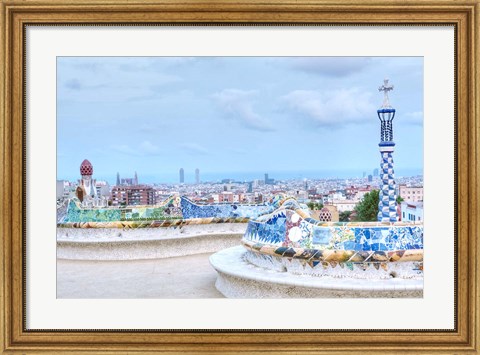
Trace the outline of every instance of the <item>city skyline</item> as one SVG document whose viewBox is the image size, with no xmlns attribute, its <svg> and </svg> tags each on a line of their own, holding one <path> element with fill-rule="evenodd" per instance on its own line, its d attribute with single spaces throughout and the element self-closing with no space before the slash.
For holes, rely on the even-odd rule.
<svg viewBox="0 0 480 355">
<path fill-rule="evenodd" d="M 277 181 L 298 180 L 302 180 L 306 179 L 311 180 L 341 179 L 354 179 L 363 178 L 367 181 L 369 176 L 376 177 L 374 170 L 376 169 L 368 170 L 367 176 L 363 177 L 363 171 L 308 171 L 298 172 L 298 175 L 288 171 L 275 171 L 267 173 L 269 177 Z M 226 179 L 230 179 L 239 182 L 263 181 L 265 172 L 243 172 L 233 172 L 228 174 L 218 173 L 202 173 L 202 178 L 199 184 L 208 183 L 217 183 Z M 160 180 L 155 176 L 139 174 L 138 180 L 140 184 L 180 184 L 179 177 L 179 170 L 175 170 L 167 175 L 167 179 Z M 423 176 L 422 171 L 418 169 L 408 169 L 400 172 L 396 177 L 406 177 Z M 113 185 L 117 184 L 116 176 L 106 176 L 98 175 L 95 170 L 93 176 L 99 181 L 105 181 Z M 195 171 L 184 171 L 184 184 L 196 184 Z M 58 180 L 75 181 L 80 178 L 79 171 L 74 171 L 71 177 L 58 177 Z M 124 175 L 127 176 L 131 175 L 126 171 Z M 121 173 L 119 173 L 121 180 L 124 180 Z"/>
<path fill-rule="evenodd" d="M 279 172 L 288 172 L 292 178 L 310 178 L 309 172 L 321 172 L 320 178 L 332 176 L 360 176 L 365 169 L 370 172 L 379 164 L 377 148 L 379 134 L 376 110 L 382 103 L 382 96 L 377 90 L 380 81 L 387 75 L 396 86 L 390 100 L 398 112 L 394 122 L 397 147 L 395 155 L 397 175 L 415 175 L 423 172 L 423 57 L 333 58 L 253 57 L 139 58 L 59 57 L 57 64 L 57 178 L 68 180 L 78 178 L 78 163 L 87 158 L 95 165 L 97 178 L 115 182 L 116 172 L 130 177 L 132 171 L 138 171 L 143 182 L 178 182 L 179 167 L 185 168 L 185 183 L 194 182 L 196 167 L 202 172 L 202 181 L 235 178 L 234 174 L 257 174 L 259 180 L 267 171 L 274 179 Z"/>
</svg>

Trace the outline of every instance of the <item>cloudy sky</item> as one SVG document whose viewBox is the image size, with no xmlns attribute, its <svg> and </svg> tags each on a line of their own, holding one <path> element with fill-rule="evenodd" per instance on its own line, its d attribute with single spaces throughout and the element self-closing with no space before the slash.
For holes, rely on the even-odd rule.
<svg viewBox="0 0 480 355">
<path fill-rule="evenodd" d="M 118 171 L 122 177 L 131 177 L 137 170 L 140 182 L 178 182 L 178 169 L 184 167 L 187 182 L 194 181 L 194 168 L 200 168 L 202 180 L 214 180 L 221 177 L 242 179 L 261 178 L 266 171 L 276 178 L 299 177 L 359 176 L 379 166 L 380 156 L 378 150 L 380 131 L 376 110 L 382 105 L 383 95 L 377 91 L 386 76 L 396 88 L 390 94 L 390 102 L 397 112 L 394 122 L 395 160 L 397 176 L 423 172 L 423 57 L 128 57 L 58 57 L 57 63 L 57 174 L 59 179 L 78 179 L 79 166 L 83 159 L 89 159 L 94 167 L 94 177 L 114 182 Z"/>
</svg>

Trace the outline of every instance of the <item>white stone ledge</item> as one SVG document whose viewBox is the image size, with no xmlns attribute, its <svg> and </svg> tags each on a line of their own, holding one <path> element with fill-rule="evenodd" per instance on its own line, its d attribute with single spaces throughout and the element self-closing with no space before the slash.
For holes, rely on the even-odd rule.
<svg viewBox="0 0 480 355">
<path fill-rule="evenodd" d="M 138 228 L 125 229 L 113 228 L 71 228 L 57 227 L 57 241 L 68 241 L 73 242 L 78 241 L 82 242 L 115 241 L 132 241 L 147 240 L 170 239 L 190 237 L 194 237 L 199 235 L 222 234 L 244 234 L 247 227 L 247 223 L 219 223 L 215 224 L 186 225 L 181 227 Z"/>
<path fill-rule="evenodd" d="M 375 280 L 346 278 L 318 277 L 306 275 L 294 275 L 287 272 L 280 272 L 257 267 L 245 261 L 242 255 L 247 251 L 243 246 L 237 246 L 213 254 L 210 258 L 210 262 L 219 274 L 216 283 L 217 289 L 227 297 L 232 298 L 333 298 L 337 297 L 352 298 L 423 298 L 423 280 L 398 279 L 394 278 L 386 280 Z"/>
<path fill-rule="evenodd" d="M 177 230 L 167 230 L 167 228 L 153 228 L 149 230 L 143 229 L 121 231 L 122 235 L 118 236 L 115 231 L 103 229 L 73 229 L 57 228 L 57 258 L 75 260 L 131 260 L 164 258 L 215 252 L 239 244 L 247 224 L 240 225 L 232 224 L 234 226 L 215 226 L 211 229 L 206 226 L 188 226 L 184 232 Z M 202 228 L 189 228 L 191 227 L 204 227 Z"/>
</svg>

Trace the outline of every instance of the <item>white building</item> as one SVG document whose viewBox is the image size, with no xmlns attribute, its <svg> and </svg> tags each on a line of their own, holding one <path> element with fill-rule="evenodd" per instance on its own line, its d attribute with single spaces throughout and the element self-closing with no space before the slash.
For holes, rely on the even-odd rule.
<svg viewBox="0 0 480 355">
<path fill-rule="evenodd" d="M 243 201 L 240 202 L 249 203 L 255 203 L 255 193 L 244 193 L 243 196 Z"/>
<path fill-rule="evenodd" d="M 97 192 L 97 196 L 102 196 L 109 197 L 110 195 L 110 187 L 107 181 L 96 181 L 95 186 Z"/>
<path fill-rule="evenodd" d="M 345 200 L 333 200 L 330 204 L 336 207 L 339 213 L 347 211 L 352 211 L 356 208 L 355 207 L 359 202 L 359 200 L 349 200 L 343 199 Z"/>
<path fill-rule="evenodd" d="M 413 221 L 411 222 L 423 221 L 423 202 L 409 202 L 405 201 L 401 203 L 401 220 L 404 221 Z"/>
<path fill-rule="evenodd" d="M 65 186 L 65 181 L 63 180 L 57 180 L 56 183 L 56 198 L 57 200 L 62 198 L 64 196 Z"/>
<path fill-rule="evenodd" d="M 371 189 L 358 189 L 358 191 L 356 193 L 354 198 L 357 200 L 362 200 L 366 194 L 371 192 Z"/>
<path fill-rule="evenodd" d="M 400 185 L 399 188 L 399 196 L 403 198 L 405 201 L 414 202 L 422 202 L 423 200 L 423 187 L 421 186 L 412 186 Z"/>
<path fill-rule="evenodd" d="M 224 191 L 219 194 L 213 194 L 211 195 L 213 199 L 214 203 L 238 203 L 243 202 L 244 194 L 242 193 L 234 193 L 230 191 Z"/>
<path fill-rule="evenodd" d="M 288 195 L 293 197 L 296 199 L 300 202 L 305 202 L 308 198 L 308 192 L 304 190 L 292 190 L 287 192 Z"/>
<path fill-rule="evenodd" d="M 332 201 L 337 201 L 346 200 L 346 196 L 341 192 L 340 191 L 336 191 L 331 193 L 328 195 L 328 200 L 334 202 Z"/>
</svg>

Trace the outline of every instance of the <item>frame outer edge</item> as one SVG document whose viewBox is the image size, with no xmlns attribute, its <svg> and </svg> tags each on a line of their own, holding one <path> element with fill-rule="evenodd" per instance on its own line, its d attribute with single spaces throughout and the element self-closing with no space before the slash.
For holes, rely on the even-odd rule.
<svg viewBox="0 0 480 355">
<path fill-rule="evenodd" d="M 405 0 L 401 2 L 394 0 L 305 0 L 298 1 L 292 0 L 244 0 L 233 2 L 227 2 L 223 0 L 182 0 L 178 1 L 174 0 L 79 0 L 63 2 L 54 0 L 1 0 L 10 6 L 14 6 L 18 8 L 31 8 L 50 7 L 55 8 L 76 7 L 77 9 L 83 7 L 111 7 L 127 7 L 134 8 L 139 6 L 143 8 L 151 6 L 156 7 L 160 6 L 164 8 L 168 6 L 170 10 L 189 11 L 204 10 L 208 7 L 222 6 L 230 10 L 241 9 L 245 10 L 249 8 L 255 11 L 259 9 L 266 10 L 271 9 L 273 10 L 281 8 L 285 10 L 293 11 L 299 6 L 319 9 L 323 7 L 337 8 L 341 6 L 348 7 L 355 6 L 361 8 L 365 8 L 366 6 L 383 8 L 404 6 L 406 7 L 419 6 L 429 8 L 436 6 L 449 7 L 454 8 L 458 10 L 462 7 L 474 7 L 478 2 L 478 0 Z"/>
<path fill-rule="evenodd" d="M 472 213 L 474 225 L 472 229 L 472 248 L 474 253 L 476 253 L 472 267 L 475 273 L 472 277 L 471 281 L 477 286 L 472 288 L 472 295 L 471 299 L 474 310 L 472 313 L 472 330 L 473 334 L 472 341 L 474 349 L 480 353 L 480 299 L 480 284 L 479 277 L 480 273 L 479 250 L 479 244 L 478 239 L 480 236 L 480 198 L 479 194 L 480 184 L 480 150 L 479 146 L 480 142 L 480 66 L 478 62 L 480 59 L 480 32 L 478 27 L 480 24 L 480 2 L 476 2 L 474 7 L 473 16 L 474 17 L 471 25 L 472 37 L 471 45 L 473 49 L 471 54 L 472 76 L 473 83 L 471 87 L 473 104 L 472 105 L 473 122 L 472 126 L 474 131 L 472 144 L 474 148 L 473 164 L 474 164 L 472 185 L 474 200 L 472 204 L 473 209 Z"/>
<path fill-rule="evenodd" d="M 469 322 L 466 329 L 469 349 L 478 351 L 479 336 L 478 331 L 478 322 L 480 318 L 480 311 L 476 297 L 479 293 L 479 284 L 477 278 L 479 265 L 477 253 L 477 243 L 475 237 L 480 235 L 478 219 L 478 198 L 477 194 L 479 179 L 478 149 L 476 145 L 479 141 L 480 127 L 480 122 L 477 114 L 480 113 L 478 95 L 479 75 L 478 66 L 475 61 L 479 57 L 479 35 L 475 28 L 478 23 L 480 11 L 479 4 L 476 0 L 466 27 L 467 47 L 463 61 L 468 67 L 464 86 L 470 93 L 466 95 L 472 101 L 467 101 L 469 122 L 463 122 L 470 130 L 468 136 L 464 137 L 467 141 L 468 151 L 466 155 L 470 166 L 464 173 L 467 180 L 467 186 L 463 186 L 462 190 L 468 188 L 468 201 L 467 205 L 470 209 L 466 220 L 470 222 L 467 231 L 467 238 L 463 241 L 470 241 L 467 245 L 469 249 L 466 255 L 470 257 L 468 263 L 468 278 L 470 290 L 464 290 L 467 303 L 464 311 L 468 312 L 463 319 Z M 4 267 L 4 279 L 1 284 L 0 304 L 5 312 L 1 318 L 0 325 L 3 329 L 1 342 L 2 350 L 7 349 L 10 345 L 14 322 L 12 322 L 12 310 L 8 310 L 6 306 L 12 304 L 13 279 L 11 266 L 15 261 L 10 256 L 15 252 L 12 248 L 13 229 L 11 221 L 21 222 L 21 215 L 14 218 L 7 212 L 10 205 L 15 205 L 13 197 L 17 198 L 17 194 L 13 195 L 14 190 L 21 192 L 23 187 L 13 189 L 12 174 L 22 167 L 22 162 L 13 161 L 12 142 L 12 133 L 14 129 L 13 115 L 18 113 L 12 112 L 12 100 L 22 99 L 7 92 L 6 88 L 13 84 L 13 79 L 9 73 L 15 71 L 12 67 L 11 54 L 7 49 L 12 47 L 12 34 L 12 29 L 14 25 L 11 8 L 6 10 L 3 0 L 1 4 L 2 30 L 0 40 L 4 40 L 0 50 L 6 59 L 2 66 L 0 90 L 3 118 L 0 129 L 1 133 L 0 142 L 4 148 L 2 161 L 4 170 L 0 176 L 0 184 L 4 193 L 0 194 L 0 206 L 4 207 L 1 214 L 2 218 L 3 251 L 1 259 Z M 15 77 L 22 77 L 22 73 L 15 73 Z M 21 84 L 17 83 L 20 87 L 20 92 L 24 92 Z M 69 348 L 64 348 L 57 353 L 64 352 Z M 36 3 L 27 0 L 28 4 Z"/>
<path fill-rule="evenodd" d="M 464 51 L 466 54 L 464 59 L 467 72 L 466 75 L 466 87 L 467 93 L 464 95 L 466 100 L 464 113 L 468 116 L 466 122 L 468 131 L 467 142 L 468 172 L 468 182 L 467 186 L 468 190 L 468 214 L 468 234 L 465 238 L 467 242 L 462 244 L 469 249 L 465 255 L 468 256 L 468 280 L 467 278 L 468 285 L 465 311 L 467 312 L 465 319 L 467 328 L 468 344 L 472 350 L 478 351 L 478 316 L 479 312 L 477 295 L 479 286 L 478 277 L 478 264 L 477 242 L 479 222 L 478 207 L 478 183 L 479 179 L 478 168 L 478 128 L 479 124 L 478 113 L 478 68 L 476 61 L 478 57 L 478 32 L 475 26 L 478 21 L 479 4 L 477 3 L 471 10 L 468 19 L 466 35 L 467 35 L 466 43 L 467 47 Z"/>
<path fill-rule="evenodd" d="M 11 27 L 11 14 L 3 1 L 1 3 L 2 32 L 0 36 L 2 45 L 1 50 L 2 57 L 4 60 L 1 66 L 1 74 L 0 94 L 2 119 L 0 120 L 1 130 L 0 145 L 2 148 L 2 172 L 0 175 L 0 181 L 1 191 L 0 195 L 1 221 L 0 227 L 3 245 L 1 256 L 3 275 L 2 273 L 0 302 L 2 307 L 1 318 L 1 325 L 2 325 L 0 346 L 2 346 L 2 351 L 11 347 L 11 333 L 12 313 L 11 306 L 13 301 L 11 291 L 13 282 L 13 278 L 11 270 L 11 215 L 8 208 L 11 203 L 11 153 L 12 149 L 11 144 L 11 94 L 7 89 L 11 84 L 10 68 L 12 64 L 12 55 L 9 50 L 12 44 Z"/>
<path fill-rule="evenodd" d="M 6 111 L 5 107 L 6 83 L 6 61 L 5 59 L 0 67 L 0 112 L 1 116 L 0 121 L 0 147 L 5 147 L 5 141 L 4 137 L 5 133 L 5 127 Z M 5 246 L 5 238 L 2 238 L 2 251 L 0 254 L 0 262 L 2 269 L 2 274 L 0 284 L 0 310 L 6 310 L 5 293 L 5 284 L 7 276 L 5 261 L 7 253 Z M 5 5 L 2 1 L 0 4 L 0 43 L 2 44 L 0 47 L 0 58 L 6 58 L 6 51 L 5 34 L 6 30 L 5 17 Z M 5 172 L 5 155 L 6 149 L 2 149 L 1 162 L 0 185 L 1 186 L 0 201 L 0 208 L 5 212 L 5 180 L 4 176 Z M 6 315 L 4 312 L 0 312 L 0 350 L 4 350 L 6 347 L 7 326 L 5 321 Z M 0 231 L 0 235 L 5 235 L 4 226 L 5 214 L 3 211 L 1 215 Z"/>
</svg>

